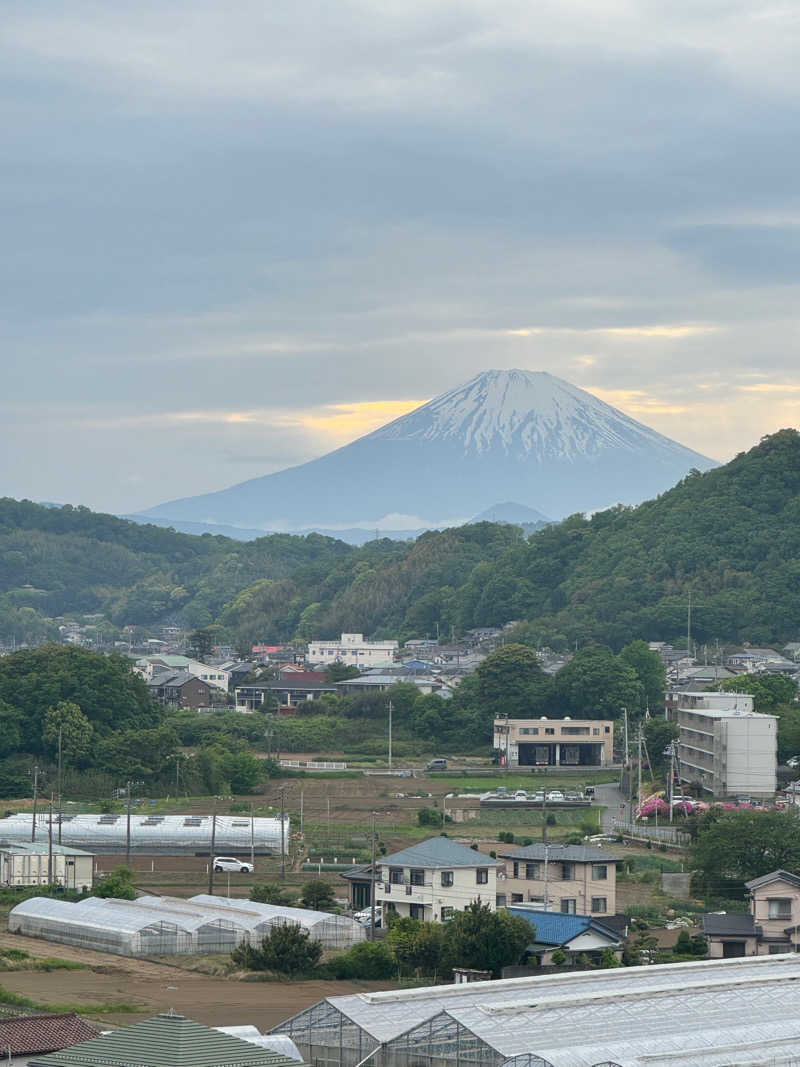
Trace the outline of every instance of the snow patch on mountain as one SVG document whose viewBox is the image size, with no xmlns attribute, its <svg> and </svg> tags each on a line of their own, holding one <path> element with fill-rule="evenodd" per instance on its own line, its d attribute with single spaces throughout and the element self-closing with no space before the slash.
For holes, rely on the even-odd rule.
<svg viewBox="0 0 800 1067">
<path fill-rule="evenodd" d="M 683 447 L 652 430 L 576 386 L 547 373 L 515 369 L 506 371 L 490 370 L 477 375 L 465 384 L 440 395 L 421 407 L 370 434 L 368 438 L 402 440 L 456 440 L 462 443 L 464 454 L 480 454 L 500 450 L 510 456 L 568 460 L 581 456 L 594 456 L 607 449 L 620 449 L 630 452 L 639 451 L 643 446 L 656 444 L 676 453 L 685 451 Z"/>
</svg>

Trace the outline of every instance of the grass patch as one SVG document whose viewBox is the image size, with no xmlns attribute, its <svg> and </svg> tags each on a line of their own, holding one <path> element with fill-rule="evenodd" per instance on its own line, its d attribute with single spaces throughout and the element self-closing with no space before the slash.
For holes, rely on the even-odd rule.
<svg viewBox="0 0 800 1067">
<path fill-rule="evenodd" d="M 0 1004 L 32 1010 L 59 1014 L 64 1013 L 74 1013 L 83 1015 L 123 1013 L 138 1013 L 142 1011 L 141 1006 L 125 1003 L 115 1003 L 111 1002 L 92 1005 L 65 1003 L 52 1004 L 38 1003 L 26 997 L 10 992 L 0 986 Z"/>
<path fill-rule="evenodd" d="M 603 773 L 569 776 L 559 776 L 558 774 L 508 773 L 499 770 L 495 772 L 462 771 L 458 772 L 429 772 L 427 777 L 433 785 L 442 785 L 448 789 L 464 792 L 486 792 L 503 785 L 507 790 L 524 789 L 528 791 L 559 789 L 563 791 L 582 791 L 585 785 L 593 785 L 618 782 L 618 774 L 609 772 Z"/>
</svg>

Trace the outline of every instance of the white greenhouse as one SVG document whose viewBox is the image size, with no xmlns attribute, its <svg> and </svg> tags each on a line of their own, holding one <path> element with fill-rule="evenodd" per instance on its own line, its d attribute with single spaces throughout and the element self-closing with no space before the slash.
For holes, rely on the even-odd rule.
<svg viewBox="0 0 800 1067">
<path fill-rule="evenodd" d="M 290 1036 L 307 1062 L 330 1067 L 562 1067 L 720 1067 L 776 1065 L 800 1067 L 800 1001 L 797 996 L 800 955 L 790 954 L 581 972 L 327 998 L 276 1027 L 275 1032 Z"/>
<path fill-rule="evenodd" d="M 150 855 L 209 854 L 211 847 L 212 815 L 135 815 L 130 816 L 131 851 Z M 217 815 L 214 833 L 214 849 L 216 854 L 232 853 L 242 855 L 251 853 L 279 855 L 288 849 L 290 830 L 289 817 L 275 818 Z M 120 853 L 126 849 L 127 819 L 126 814 L 62 814 L 59 843 L 95 853 Z M 32 813 L 17 813 L 0 820 L 0 840 L 10 842 L 31 841 L 34 824 Z M 49 814 L 45 812 L 36 815 L 35 834 L 37 840 L 46 841 L 49 836 Z M 53 815 L 53 840 L 58 841 L 58 815 Z"/>
<path fill-rule="evenodd" d="M 351 919 L 322 912 L 257 904 L 246 900 L 203 895 L 190 901 L 179 898 L 143 896 L 131 901 L 90 897 L 77 903 L 36 896 L 15 906 L 10 913 L 8 923 L 9 932 L 126 956 L 152 956 L 229 952 L 243 941 L 256 947 L 275 925 L 291 923 L 303 926 L 327 948 L 346 948 L 365 937 L 365 929 Z"/>
<path fill-rule="evenodd" d="M 327 912 L 247 901 L 235 898 L 211 896 L 207 894 L 200 894 L 190 898 L 189 903 L 238 911 L 245 909 L 258 915 L 260 919 L 258 938 L 263 937 L 273 925 L 297 924 L 308 930 L 311 937 L 321 942 L 324 947 L 345 949 L 366 938 L 366 928 L 352 918 Z"/>
</svg>

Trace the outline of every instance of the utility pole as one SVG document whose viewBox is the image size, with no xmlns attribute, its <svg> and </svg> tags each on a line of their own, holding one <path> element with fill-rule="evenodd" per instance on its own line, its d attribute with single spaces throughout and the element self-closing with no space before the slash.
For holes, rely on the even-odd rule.
<svg viewBox="0 0 800 1067">
<path fill-rule="evenodd" d="M 638 734 L 638 758 L 637 762 L 638 766 L 638 804 L 639 810 L 641 810 L 642 802 L 642 730 L 640 724 Z"/>
<path fill-rule="evenodd" d="M 281 835 L 281 880 L 284 881 L 286 872 L 286 846 L 285 821 L 285 787 L 281 787 L 280 793 L 281 805 L 280 813 L 281 825 L 280 833 Z"/>
<path fill-rule="evenodd" d="M 388 703 L 388 766 L 391 771 L 392 768 L 392 721 L 393 705 L 391 699 Z"/>
<path fill-rule="evenodd" d="M 254 868 L 254 812 L 252 802 L 250 808 L 250 861 Z"/>
<path fill-rule="evenodd" d="M 33 804 L 31 841 L 35 843 L 36 835 L 37 806 L 38 796 L 38 782 L 39 770 L 38 765 L 35 765 L 34 770 Z"/>
<path fill-rule="evenodd" d="M 304 831 L 304 790 L 300 789 L 300 834 L 303 835 Z"/>
<path fill-rule="evenodd" d="M 60 724 L 58 734 L 58 840 L 59 846 L 62 842 L 62 815 L 63 811 L 62 794 L 62 738 L 63 724 Z"/>
<path fill-rule="evenodd" d="M 53 806 L 52 792 L 49 807 L 48 828 L 49 832 L 48 837 L 48 885 L 53 885 L 53 841 L 52 828 Z"/>
<path fill-rule="evenodd" d="M 209 876 L 208 891 L 210 896 L 214 896 L 214 874 L 215 852 L 216 815 L 216 802 L 212 814 L 210 849 Z"/>
<path fill-rule="evenodd" d="M 544 908 L 545 912 L 549 911 L 548 871 L 549 861 L 549 845 L 545 842 L 544 874 Z"/>
<path fill-rule="evenodd" d="M 674 787 L 674 742 L 670 742 L 670 749 L 669 779 L 667 793 L 669 808 L 669 819 L 670 825 L 673 821 L 673 806 L 672 802 Z"/>
<path fill-rule="evenodd" d="M 688 598 L 687 619 L 687 656 L 691 659 L 691 626 L 692 604 L 692 590 L 690 586 Z"/>
<path fill-rule="evenodd" d="M 373 812 L 371 822 L 371 870 L 370 893 L 370 940 L 375 940 L 375 913 L 376 853 L 375 812 Z"/>
<path fill-rule="evenodd" d="M 131 838 L 131 783 L 129 779 L 126 784 L 126 866 L 130 866 Z"/>
<path fill-rule="evenodd" d="M 546 789 L 543 789 L 542 810 L 542 840 L 546 845 L 548 840 L 547 833 L 547 826 L 546 805 L 547 793 Z"/>
</svg>

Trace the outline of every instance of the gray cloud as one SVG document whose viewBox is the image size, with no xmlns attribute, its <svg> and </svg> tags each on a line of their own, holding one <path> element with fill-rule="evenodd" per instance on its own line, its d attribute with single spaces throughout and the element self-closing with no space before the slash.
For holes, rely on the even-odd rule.
<svg viewBox="0 0 800 1067">
<path fill-rule="evenodd" d="M 300 417 L 330 404 L 423 399 L 489 365 L 547 369 L 610 396 L 637 417 L 707 453 L 723 458 L 796 415 L 796 394 L 739 394 L 742 382 L 797 382 L 795 303 L 798 259 L 796 201 L 798 72 L 794 63 L 800 27 L 794 8 L 725 2 L 697 5 L 585 0 L 530 5 L 508 0 L 272 5 L 243 0 L 232 11 L 206 1 L 171 4 L 10 3 L 4 18 L 1 193 L 7 210 L 0 273 L 0 338 L 7 364 L 2 408 L 11 464 L 0 491 L 130 511 L 168 497 L 206 490 L 308 458 L 341 440 Z M 224 422 L 225 412 L 265 411 L 264 422 Z M 175 412 L 218 412 L 218 419 L 174 421 Z"/>
</svg>

